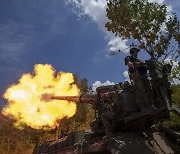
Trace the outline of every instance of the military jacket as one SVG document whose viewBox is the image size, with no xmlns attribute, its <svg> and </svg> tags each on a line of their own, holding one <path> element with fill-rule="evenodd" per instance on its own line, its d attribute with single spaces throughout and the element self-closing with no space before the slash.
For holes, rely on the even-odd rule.
<svg viewBox="0 0 180 154">
<path fill-rule="evenodd" d="M 116 114 L 114 115 L 121 114 L 132 113 L 137 111 L 136 103 L 134 97 L 134 95 L 130 92 L 122 90 L 119 91 L 113 92 L 108 93 L 110 94 L 108 95 L 113 99 L 112 106 L 112 111 Z"/>
<path fill-rule="evenodd" d="M 112 100 L 111 106 L 112 105 L 111 107 L 112 111 L 116 114 L 122 112 L 123 114 L 123 103 L 121 99 L 122 99 L 120 93 L 121 93 L 121 89 L 120 91 L 114 91 L 109 93 L 109 96 Z"/>
<path fill-rule="evenodd" d="M 130 56 L 126 56 L 125 59 L 125 65 L 127 65 L 129 61 L 130 62 L 134 63 L 137 62 L 144 62 L 137 57 Z"/>
</svg>

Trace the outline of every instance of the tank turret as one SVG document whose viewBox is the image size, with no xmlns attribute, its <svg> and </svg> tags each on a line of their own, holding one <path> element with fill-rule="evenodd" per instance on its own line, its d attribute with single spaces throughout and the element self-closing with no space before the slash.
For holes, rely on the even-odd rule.
<svg viewBox="0 0 180 154">
<path fill-rule="evenodd" d="M 156 154 L 166 153 L 178 153 L 180 150 L 179 146 L 180 134 L 172 131 L 167 128 L 157 129 L 153 124 L 163 119 L 169 119 L 170 110 L 180 116 L 180 109 L 174 105 L 171 98 L 172 92 L 168 79 L 168 75 L 171 71 L 171 67 L 163 64 L 154 59 L 149 59 L 145 63 L 137 64 L 134 69 L 135 75 L 134 81 L 126 82 L 113 85 L 97 87 L 96 94 L 92 94 L 76 96 L 52 96 L 51 99 L 72 101 L 74 102 L 87 103 L 92 104 L 95 112 L 95 119 L 91 124 L 91 131 L 84 130 L 71 132 L 69 135 L 58 139 L 57 141 L 47 142 L 36 146 L 33 154 L 48 153 L 57 153 L 61 154 L 66 153 L 113 153 L 123 153 L 130 154 L 134 153 L 149 154 L 158 153 Z M 109 111 L 113 111 L 111 107 L 116 100 L 119 103 L 123 104 L 122 112 L 121 116 L 114 119 L 111 126 L 116 135 L 111 138 L 103 138 L 105 131 L 102 121 L 102 115 Z"/>
</svg>

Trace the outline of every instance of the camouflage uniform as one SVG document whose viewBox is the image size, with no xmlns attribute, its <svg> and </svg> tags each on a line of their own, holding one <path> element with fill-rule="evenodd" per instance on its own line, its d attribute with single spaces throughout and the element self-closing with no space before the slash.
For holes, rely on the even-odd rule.
<svg viewBox="0 0 180 154">
<path fill-rule="evenodd" d="M 141 60 L 136 56 L 137 57 L 131 56 L 127 56 L 125 59 L 125 65 L 129 64 L 127 63 L 129 62 L 133 63 L 133 68 L 130 68 L 128 69 L 130 78 L 134 87 L 137 103 L 139 104 L 139 108 L 143 109 L 148 108 L 150 108 L 152 104 L 153 100 L 153 94 L 152 90 L 150 86 L 149 80 L 147 78 L 147 68 L 143 61 Z"/>
<path fill-rule="evenodd" d="M 122 107 L 123 107 L 122 101 L 118 101 L 120 100 L 120 92 L 112 92 L 108 93 L 109 97 L 112 101 L 109 108 L 110 108 L 110 111 L 106 112 L 102 114 L 102 121 L 105 128 L 106 134 L 109 137 L 113 136 L 113 130 L 112 125 L 115 119 L 115 116 L 119 110 L 120 111 L 122 112 Z M 124 113 L 120 113 L 122 114 Z"/>
<path fill-rule="evenodd" d="M 142 60 L 137 57 L 131 56 L 126 56 L 125 59 L 125 65 L 128 65 L 128 61 L 129 62 L 133 63 L 134 67 L 132 68 L 128 68 L 129 76 L 131 80 L 135 81 L 137 78 L 135 71 L 135 67 L 134 69 L 135 65 L 136 65 L 140 63 L 144 63 Z"/>
<path fill-rule="evenodd" d="M 125 90 L 117 92 L 113 92 L 109 93 L 109 98 L 110 96 L 112 100 L 111 107 L 111 111 L 106 112 L 102 114 L 102 121 L 104 125 L 107 137 L 112 137 L 114 134 L 112 126 L 113 122 L 114 123 L 118 120 L 120 120 L 125 116 L 137 111 L 137 109 L 133 94 Z"/>
</svg>

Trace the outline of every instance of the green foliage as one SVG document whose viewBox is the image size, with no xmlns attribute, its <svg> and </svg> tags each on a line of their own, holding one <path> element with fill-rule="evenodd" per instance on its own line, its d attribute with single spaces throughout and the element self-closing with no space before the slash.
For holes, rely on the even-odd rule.
<svg viewBox="0 0 180 154">
<path fill-rule="evenodd" d="M 175 13 L 168 15 L 167 6 L 149 2 L 146 0 L 111 0 L 108 3 L 107 16 L 109 20 L 105 25 L 108 31 L 112 31 L 117 36 L 119 36 L 124 39 L 134 39 L 138 41 L 142 49 L 143 49 L 153 58 L 161 58 L 162 61 L 169 56 L 174 59 L 178 59 L 180 52 L 180 24 Z M 161 29 L 164 27 L 164 30 Z"/>
<path fill-rule="evenodd" d="M 33 145 L 31 139 L 30 141 L 30 136 L 23 131 L 19 130 L 13 126 L 14 121 L 11 119 L 7 117 L 4 117 L 1 113 L 0 115 L 0 153 L 3 154 L 21 154 L 25 153 L 29 154 L 33 152 L 32 151 Z"/>
<path fill-rule="evenodd" d="M 176 126 L 180 124 L 180 119 L 176 114 L 172 113 L 170 113 L 170 120 L 164 122 L 163 125 L 166 126 L 170 126 L 171 127 Z"/>
<path fill-rule="evenodd" d="M 172 87 L 171 87 L 173 91 L 172 99 L 174 104 L 180 108 L 180 84 L 176 85 L 172 85 Z M 165 126 L 169 126 L 173 127 L 174 126 L 180 125 L 180 117 L 179 117 L 173 113 L 171 113 L 170 116 L 170 120 L 168 121 L 166 121 L 162 124 Z"/>
<path fill-rule="evenodd" d="M 176 85 L 172 85 L 173 94 L 172 97 L 173 102 L 180 108 L 180 84 Z"/>
<path fill-rule="evenodd" d="M 172 69 L 171 73 L 170 80 L 175 79 L 179 80 L 180 82 L 180 63 L 179 61 L 179 65 L 176 67 Z"/>
<path fill-rule="evenodd" d="M 86 78 L 80 79 L 79 75 L 75 74 L 74 75 L 74 81 L 76 85 L 78 85 L 79 90 L 80 88 L 80 92 L 84 94 L 88 92 L 89 87 L 88 86 L 88 80 Z"/>
<path fill-rule="evenodd" d="M 55 135 L 56 129 L 52 130 L 41 130 L 43 129 L 36 130 L 24 125 L 23 129 L 21 130 L 17 129 L 14 125 L 13 123 L 15 122 L 14 120 L 8 117 L 6 117 L 1 114 L 0 115 L 0 153 L 3 154 L 31 154 L 33 150 L 35 144 L 44 142 L 45 141 L 54 140 L 56 136 Z"/>
</svg>

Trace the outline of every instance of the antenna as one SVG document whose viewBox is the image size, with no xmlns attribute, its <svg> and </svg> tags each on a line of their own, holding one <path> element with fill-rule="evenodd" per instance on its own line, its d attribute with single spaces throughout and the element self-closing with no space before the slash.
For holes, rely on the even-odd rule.
<svg viewBox="0 0 180 154">
<path fill-rule="evenodd" d="M 130 45 L 130 48 L 140 48 L 140 46 L 138 46 L 133 43 Z"/>
<path fill-rule="evenodd" d="M 116 55 L 121 52 L 131 47 L 128 47 L 122 50 L 121 51 L 120 49 L 116 51 L 112 51 L 108 54 L 112 56 L 115 55 Z"/>
<path fill-rule="evenodd" d="M 110 51 L 109 55 L 114 56 L 112 55 L 116 55 L 121 52 L 127 50 L 125 49 L 134 48 L 140 48 L 140 46 L 138 46 L 133 43 L 130 45 L 130 46 L 122 50 L 118 49 L 120 50 L 114 51 Z"/>
</svg>

